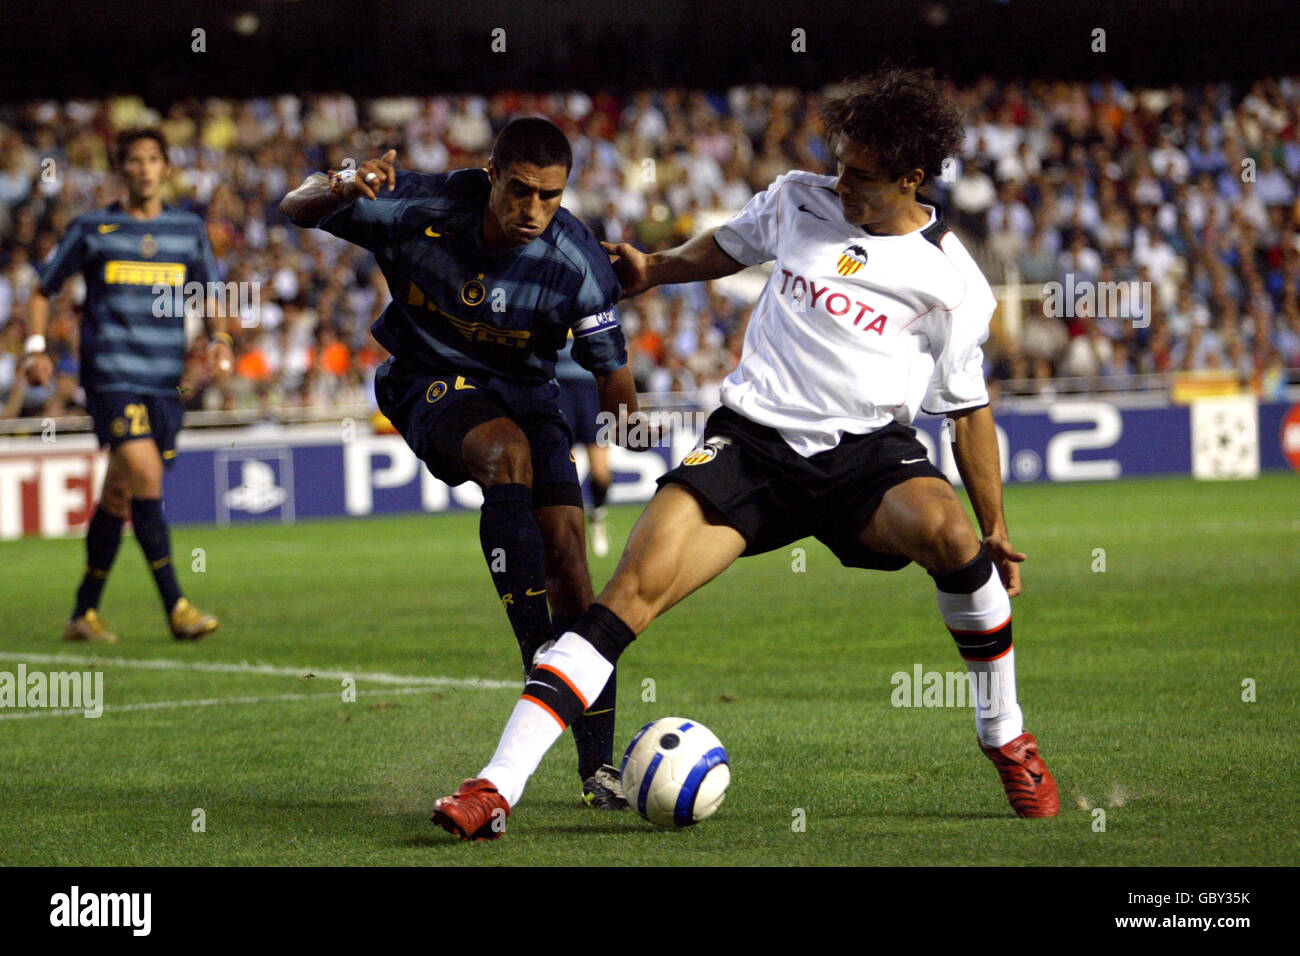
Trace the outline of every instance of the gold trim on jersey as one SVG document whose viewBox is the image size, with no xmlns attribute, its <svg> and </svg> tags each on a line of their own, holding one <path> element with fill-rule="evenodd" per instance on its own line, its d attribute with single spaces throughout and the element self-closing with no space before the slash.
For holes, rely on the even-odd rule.
<svg viewBox="0 0 1300 956">
<path fill-rule="evenodd" d="M 410 306 L 422 307 L 443 317 L 462 337 L 471 342 L 486 342 L 501 346 L 521 349 L 527 348 L 531 335 L 531 330 L 518 330 L 502 329 L 485 322 L 477 322 L 454 316 L 439 308 L 412 282 L 409 289 L 406 304 Z"/>
<path fill-rule="evenodd" d="M 186 267 L 183 263 L 165 262 L 150 263 L 122 260 L 111 260 L 105 263 L 104 280 L 106 284 L 144 285 L 149 286 L 160 284 L 172 286 L 184 284 L 186 276 Z"/>
</svg>

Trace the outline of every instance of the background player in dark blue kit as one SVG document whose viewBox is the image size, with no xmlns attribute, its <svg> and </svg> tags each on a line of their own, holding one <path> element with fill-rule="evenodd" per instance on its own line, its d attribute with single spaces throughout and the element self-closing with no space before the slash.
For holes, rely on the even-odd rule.
<svg viewBox="0 0 1300 956">
<path fill-rule="evenodd" d="M 44 269 L 39 287 L 31 296 L 28 318 L 27 375 L 33 384 L 45 384 L 52 371 L 44 340 L 50 301 L 72 275 L 81 272 L 87 285 L 80 335 L 80 368 L 88 406 L 100 444 L 112 450 L 102 492 L 87 533 L 87 568 L 63 637 L 68 640 L 117 641 L 98 615 L 99 600 L 120 544 L 124 519 L 130 515 L 136 537 L 152 570 L 174 637 L 195 640 L 217 629 L 217 618 L 201 612 L 182 596 L 171 559 L 169 531 L 162 507 L 163 472 L 174 460 L 183 411 L 178 393 L 187 347 L 183 311 L 172 308 L 174 287 L 219 280 L 203 220 L 193 213 L 165 207 L 160 196 L 170 170 L 162 133 L 138 130 L 120 137 L 117 154 L 128 198 L 75 220 Z M 220 328 L 212 332 L 218 377 L 231 370 L 230 337 Z"/>
<path fill-rule="evenodd" d="M 588 514 L 592 552 L 596 557 L 604 557 L 609 551 L 606 502 L 612 482 L 612 474 L 608 446 L 600 441 L 598 416 L 600 411 L 598 390 L 590 375 L 572 358 L 572 341 L 559 353 L 555 372 L 560 391 L 560 406 L 573 433 L 575 445 L 582 445 L 587 456 L 590 506 Z"/>
<path fill-rule="evenodd" d="M 571 450 L 572 434 L 557 404 L 556 354 L 572 331 L 574 360 L 595 376 L 602 409 L 638 416 L 634 383 L 626 365 L 626 346 L 613 309 L 621 290 L 608 258 L 585 226 L 559 205 L 573 159 L 564 133 L 544 118 L 524 118 L 510 122 L 496 138 L 488 167 L 432 175 L 396 170 L 393 151 L 354 170 L 312 175 L 279 206 L 299 226 L 317 226 L 373 252 L 394 297 L 371 331 L 392 356 L 376 373 L 378 405 L 433 474 L 453 486 L 472 479 L 484 492 L 479 535 L 484 555 L 518 640 L 526 674 L 539 650 L 565 631 L 594 599 L 586 562 L 581 491 Z M 586 803 L 606 808 L 626 807 L 613 758 L 614 702 L 613 682 L 573 725 Z"/>
</svg>

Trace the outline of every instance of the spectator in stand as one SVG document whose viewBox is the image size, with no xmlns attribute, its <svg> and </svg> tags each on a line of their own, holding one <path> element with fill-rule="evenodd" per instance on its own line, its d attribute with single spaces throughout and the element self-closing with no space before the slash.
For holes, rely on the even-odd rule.
<svg viewBox="0 0 1300 956">
<path fill-rule="evenodd" d="M 287 230 L 272 201 L 308 173 L 369 152 L 372 139 L 396 145 L 403 164 L 429 172 L 482 162 L 495 132 L 519 111 L 548 114 L 569 132 L 576 158 L 568 202 L 602 238 L 663 248 L 743 205 L 754 191 L 793 167 L 831 170 L 817 116 L 821 92 L 749 85 L 724 91 L 638 90 L 624 100 L 606 93 L 496 93 L 359 101 L 345 94 L 284 95 L 243 101 L 180 99 L 153 110 L 138 98 L 0 105 L 0 329 L 21 321 L 36 272 L 74 216 L 113 200 L 107 149 L 122 127 L 161 123 L 170 140 L 176 202 L 204 216 L 225 277 L 258 286 L 262 308 L 245 313 L 237 337 L 238 372 L 224 389 L 194 373 L 183 397 L 188 408 L 268 408 L 292 401 L 313 405 L 355 398 L 384 356 L 365 332 L 389 295 L 369 255 L 319 232 Z M 1111 359 L 1145 372 L 1190 365 L 1248 366 L 1254 379 L 1279 356 L 1284 378 L 1300 367 L 1300 241 L 1300 79 L 1283 77 L 1232 87 L 1144 89 L 1106 82 L 980 80 L 953 92 L 968 120 L 963 152 L 932 190 L 995 285 L 1013 261 L 1024 283 L 1136 279 L 1153 283 L 1153 309 L 1168 317 L 1142 334 L 1099 315 L 1096 329 L 1110 343 Z M 679 388 L 716 382 L 719 362 L 732 363 L 746 302 L 706 289 L 671 331 L 666 300 L 630 307 L 634 370 L 641 387 Z M 1039 318 L 1025 323 L 1016 359 L 997 369 L 1014 379 L 1044 379 L 1066 359 L 1066 331 Z M 53 305 L 48 341 L 56 360 L 75 354 L 80 290 L 73 284 Z M 14 393 L 16 379 L 0 351 L 0 408 L 37 414 L 58 387 Z M 57 177 L 42 176 L 46 159 L 54 159 Z"/>
</svg>

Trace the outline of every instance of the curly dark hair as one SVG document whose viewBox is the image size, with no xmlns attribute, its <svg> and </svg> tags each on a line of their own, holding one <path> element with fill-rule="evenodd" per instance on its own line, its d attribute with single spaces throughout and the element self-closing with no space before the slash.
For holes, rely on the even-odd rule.
<svg viewBox="0 0 1300 956">
<path fill-rule="evenodd" d="M 922 169 L 929 180 L 939 177 L 944 159 L 958 151 L 965 139 L 961 115 L 945 95 L 932 69 L 887 67 L 845 81 L 841 89 L 827 98 L 820 115 L 832 142 L 839 135 L 876 151 L 887 174 L 896 179 L 915 169 Z"/>
<path fill-rule="evenodd" d="M 152 139 L 157 143 L 165 160 L 168 156 L 168 145 L 165 137 L 160 129 L 151 128 L 149 129 L 136 129 L 125 131 L 118 136 L 116 143 L 116 157 L 119 168 L 124 165 L 131 147 L 140 140 Z"/>
</svg>

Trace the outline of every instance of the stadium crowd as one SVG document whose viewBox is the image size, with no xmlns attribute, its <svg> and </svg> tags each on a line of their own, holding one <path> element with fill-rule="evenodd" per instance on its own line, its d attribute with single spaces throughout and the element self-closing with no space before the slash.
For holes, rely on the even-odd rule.
<svg viewBox="0 0 1300 956">
<path fill-rule="evenodd" d="M 239 102 L 184 100 L 158 113 L 136 98 L 0 106 L 0 416 L 73 414 L 81 401 L 77 379 L 78 281 L 54 301 L 48 336 L 58 375 L 49 388 L 28 388 L 19 373 L 26 301 L 44 262 L 74 217 L 118 197 L 110 159 L 117 131 L 156 125 L 169 141 L 172 201 L 202 214 L 225 279 L 256 284 L 259 307 L 244 314 L 236 339 L 236 374 L 220 389 L 207 379 L 200 334 L 182 387 L 187 406 L 198 409 L 313 408 L 370 402 L 369 378 L 385 354 L 367 331 L 387 300 L 387 288 L 369 254 L 319 231 L 294 229 L 276 210 L 280 198 L 310 173 L 397 149 L 400 165 L 429 172 L 485 163 L 494 134 L 512 115 L 541 112 L 561 124 L 574 146 L 575 164 L 563 202 L 603 239 L 665 249 L 722 217 L 790 168 L 835 172 L 819 118 L 820 93 L 746 86 L 718 94 L 672 89 L 615 95 L 501 93 L 360 101 L 346 94 L 288 95 Z M 1264 79 L 1249 87 L 1128 89 L 1118 82 L 984 81 L 951 92 L 968 121 L 965 148 L 930 190 L 994 284 L 1133 283 L 1151 292 L 1128 301 L 1123 315 L 1099 315 L 1084 302 L 1054 312 L 1030 294 L 1017 323 L 999 315 L 986 353 L 989 376 L 1049 389 L 1059 376 L 1107 380 L 1147 372 L 1218 370 L 1252 382 L 1265 394 L 1282 389 L 1289 370 L 1300 369 L 1300 79 Z M 655 290 L 621 307 L 638 388 L 660 393 L 714 388 L 738 360 L 751 301 L 715 283 Z"/>
</svg>

